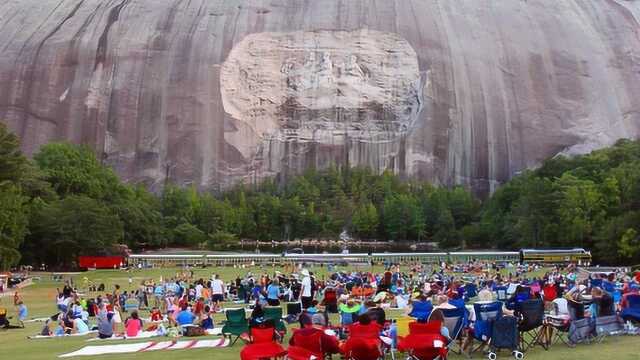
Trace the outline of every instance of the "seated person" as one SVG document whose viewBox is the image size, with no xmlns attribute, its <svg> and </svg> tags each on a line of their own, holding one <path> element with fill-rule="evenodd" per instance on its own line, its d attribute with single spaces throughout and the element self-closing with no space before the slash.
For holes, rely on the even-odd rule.
<svg viewBox="0 0 640 360">
<path fill-rule="evenodd" d="M 613 298 L 610 294 L 604 291 L 598 287 L 593 287 L 591 293 L 593 302 L 591 308 L 591 314 L 593 318 L 598 317 L 614 315 L 615 314 Z"/>
<path fill-rule="evenodd" d="M 321 346 L 324 354 L 335 354 L 339 353 L 339 345 L 337 337 L 326 330 L 325 325 L 326 327 L 325 317 L 321 314 L 315 314 L 310 317 L 304 317 L 304 320 L 301 320 L 303 327 L 294 332 L 289 342 L 290 345 L 294 346 L 296 345 L 296 341 L 302 337 L 309 336 L 317 332 L 321 332 Z"/>
<path fill-rule="evenodd" d="M 366 313 L 368 314 L 372 321 L 376 322 L 377 323 L 381 326 L 385 325 L 386 318 L 386 314 L 384 310 L 376 304 L 373 304 L 373 306 L 369 307 Z"/>
<path fill-rule="evenodd" d="M 188 308 L 188 303 L 187 305 L 186 303 L 181 305 L 181 310 L 175 317 L 176 322 L 178 326 L 192 325 L 196 317 Z"/>
<path fill-rule="evenodd" d="M 318 311 L 317 307 L 318 305 L 318 301 L 316 300 L 312 300 L 311 304 L 312 305 L 305 310 L 305 311 L 312 315 L 317 313 Z"/>
<path fill-rule="evenodd" d="M 251 314 L 250 318 L 250 322 L 251 326 L 254 326 L 262 323 L 265 321 L 264 316 L 264 311 L 262 306 L 258 303 L 257 302 Z"/>
<path fill-rule="evenodd" d="M 89 328 L 87 324 L 80 318 L 75 318 L 73 321 L 73 328 L 72 332 L 78 334 L 85 334 L 89 332 Z"/>
<path fill-rule="evenodd" d="M 203 313 L 203 317 L 200 323 L 200 327 L 204 329 L 213 329 L 214 327 L 214 323 L 213 319 L 210 315 L 210 309 L 209 305 L 205 305 Z"/>
<path fill-rule="evenodd" d="M 111 338 L 113 335 L 115 327 L 115 323 L 113 317 L 114 314 L 111 312 L 101 312 L 98 317 L 97 321 L 98 333 L 98 337 L 102 339 Z"/>
<path fill-rule="evenodd" d="M 150 320 L 153 322 L 162 321 L 163 319 L 162 313 L 161 312 L 157 307 L 153 307 L 150 314 Z"/>
<path fill-rule="evenodd" d="M 41 336 L 52 336 L 54 333 L 51 328 L 52 321 L 51 319 L 47 319 L 40 333 Z"/>
<path fill-rule="evenodd" d="M 125 322 L 126 336 L 129 337 L 134 337 L 138 336 L 143 326 L 142 320 L 140 319 L 137 311 L 133 311 L 130 316 Z"/>
<path fill-rule="evenodd" d="M 371 339 L 378 339 L 382 328 L 378 323 L 372 321 L 372 320 L 368 313 L 364 313 L 358 317 L 358 322 L 351 327 L 350 337 L 359 337 Z"/>
</svg>

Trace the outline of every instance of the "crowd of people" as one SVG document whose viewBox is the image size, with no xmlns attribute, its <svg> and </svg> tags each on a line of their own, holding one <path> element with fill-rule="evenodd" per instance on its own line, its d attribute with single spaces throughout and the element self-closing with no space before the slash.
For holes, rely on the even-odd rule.
<svg viewBox="0 0 640 360">
<path fill-rule="evenodd" d="M 585 304 L 582 316 L 593 318 L 615 314 L 627 307 L 630 295 L 639 294 L 640 272 L 633 276 L 622 269 L 609 272 L 582 273 L 572 266 L 548 268 L 542 273 L 540 266 L 476 261 L 463 264 L 426 265 L 422 264 L 385 264 L 385 271 L 339 271 L 333 266 L 320 268 L 301 264 L 281 272 L 248 267 L 243 275 L 226 280 L 216 273 L 207 278 L 196 278 L 192 270 L 187 269 L 170 278 L 146 279 L 135 285 L 130 272 L 128 284 L 109 288 L 103 284 L 91 284 L 86 277 L 80 290 L 70 280 L 58 292 L 56 300 L 57 313 L 47 321 L 40 335 L 47 336 L 95 333 L 98 338 L 108 338 L 116 336 L 135 337 L 146 331 L 152 331 L 160 335 L 196 335 L 223 325 L 215 323 L 214 316 L 228 308 L 247 308 L 250 313 L 248 320 L 251 327 L 265 322 L 264 309 L 297 304 L 300 311 L 290 312 L 286 319 L 296 330 L 289 340 L 294 347 L 299 338 L 318 332 L 326 353 L 343 353 L 348 350 L 348 337 L 359 336 L 387 340 L 391 345 L 397 342 L 396 325 L 389 315 L 389 309 L 397 309 L 394 318 L 406 316 L 421 321 L 442 320 L 447 309 L 462 309 L 464 313 L 464 331 L 472 333 L 475 319 L 473 303 L 502 300 L 504 314 L 513 314 L 518 303 L 530 299 L 543 299 L 547 310 L 557 316 L 569 315 L 568 301 Z M 20 320 L 26 319 L 27 307 L 16 293 L 15 304 L 20 310 Z M 441 335 L 450 341 L 455 335 L 441 322 Z M 321 270 L 322 276 L 315 275 L 313 269 Z M 249 334 L 240 338 L 251 341 Z"/>
</svg>

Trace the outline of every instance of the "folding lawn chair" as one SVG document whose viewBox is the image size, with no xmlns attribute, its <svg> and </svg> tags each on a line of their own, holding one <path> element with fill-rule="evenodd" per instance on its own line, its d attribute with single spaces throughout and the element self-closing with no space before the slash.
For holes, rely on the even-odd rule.
<svg viewBox="0 0 640 360">
<path fill-rule="evenodd" d="M 232 339 L 232 335 L 236 337 L 233 339 L 231 345 L 233 346 L 240 336 L 245 333 L 249 332 L 248 320 L 246 318 L 246 313 L 244 307 L 239 309 L 226 309 L 225 314 L 227 320 L 223 326 L 222 331 L 223 336 L 229 336 L 229 339 Z"/>
<path fill-rule="evenodd" d="M 126 300 L 124 304 L 124 311 L 126 312 L 137 311 L 139 310 L 139 306 L 140 304 L 138 300 L 134 298 L 130 298 Z"/>
<path fill-rule="evenodd" d="M 476 348 L 471 350 L 471 352 L 477 351 L 489 344 L 492 337 L 493 322 L 502 316 L 502 303 L 498 301 L 494 302 L 486 303 L 477 303 L 473 304 L 476 318 L 473 331 L 473 337 L 477 340 L 481 342 Z"/>
<path fill-rule="evenodd" d="M 594 336 L 595 329 L 593 321 L 589 318 L 584 318 L 584 304 L 576 302 L 572 300 L 568 300 L 567 305 L 571 322 L 569 328 L 568 340 L 572 347 L 573 345 L 580 343 L 590 343 Z"/>
<path fill-rule="evenodd" d="M 346 341 L 344 349 L 344 356 L 346 360 L 378 360 L 382 355 L 379 342 L 375 342 L 370 339 L 355 337 L 351 337 Z"/>
<path fill-rule="evenodd" d="M 464 298 L 465 302 L 469 301 L 472 297 L 473 298 L 477 296 L 477 285 L 474 283 L 469 283 L 464 286 Z"/>
<path fill-rule="evenodd" d="M 621 319 L 618 315 L 612 315 L 608 316 L 602 316 L 595 319 L 596 338 L 598 342 L 602 342 L 606 336 L 611 336 L 620 335 L 624 333 L 624 328 L 623 323 Z"/>
<path fill-rule="evenodd" d="M 433 310 L 433 304 L 429 301 L 416 301 L 412 303 L 412 309 L 409 315 L 414 318 L 421 321 L 426 321 L 430 315 Z"/>
<path fill-rule="evenodd" d="M 493 321 L 492 332 L 492 336 L 490 344 L 490 351 L 488 355 L 488 359 L 495 360 L 500 349 L 508 349 L 516 359 L 522 359 L 524 355 L 519 348 L 520 343 L 518 325 L 518 319 L 513 316 L 502 316 Z"/>
<path fill-rule="evenodd" d="M 520 317 L 518 328 L 520 334 L 521 348 L 523 352 L 525 352 L 532 347 L 539 344 L 546 350 L 548 350 L 548 345 L 544 340 L 545 331 L 544 322 L 545 315 L 544 310 L 544 302 L 540 299 L 531 299 L 519 303 L 516 308 L 516 315 Z"/>
<path fill-rule="evenodd" d="M 294 331 L 292 337 L 295 345 L 289 346 L 287 358 L 291 360 L 308 360 L 313 356 L 318 360 L 324 359 L 325 355 L 322 346 L 322 332 L 318 331 L 315 331 L 309 334 L 303 334 L 299 331 Z"/>
<path fill-rule="evenodd" d="M 621 311 L 620 315 L 624 321 L 640 322 L 640 295 L 627 295 L 627 301 L 628 305 Z"/>
<path fill-rule="evenodd" d="M 444 326 L 448 329 L 451 341 L 448 345 L 448 350 L 453 352 L 457 354 L 462 354 L 461 336 L 463 332 L 464 324 L 465 313 L 466 309 L 462 308 L 455 308 L 453 309 L 439 309 L 442 311 L 444 320 L 443 321 Z"/>
<path fill-rule="evenodd" d="M 281 307 L 270 307 L 268 306 L 263 308 L 264 312 L 264 317 L 265 321 L 273 321 L 278 335 L 281 341 L 287 331 L 286 324 L 283 320 L 283 311 Z"/>
<path fill-rule="evenodd" d="M 271 325 L 262 325 L 260 326 L 251 327 L 249 331 L 250 339 L 250 343 L 244 346 L 240 354 L 241 360 L 255 360 L 276 359 L 284 357 L 288 352 L 276 341 L 275 342 L 276 332 L 275 327 Z"/>
<path fill-rule="evenodd" d="M 286 306 L 287 311 L 286 322 L 289 323 L 293 323 L 297 321 L 298 321 L 299 316 L 302 311 L 302 307 L 300 302 L 296 302 L 294 303 L 287 303 Z"/>
<path fill-rule="evenodd" d="M 507 292 L 508 288 L 505 286 L 496 286 L 494 289 L 494 290 L 496 294 L 496 299 L 504 303 L 505 302 L 508 300 L 508 296 Z"/>
</svg>

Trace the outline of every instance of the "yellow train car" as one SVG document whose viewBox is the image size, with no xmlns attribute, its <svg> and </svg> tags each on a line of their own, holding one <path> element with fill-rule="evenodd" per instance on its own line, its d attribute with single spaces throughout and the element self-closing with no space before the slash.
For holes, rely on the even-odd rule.
<svg viewBox="0 0 640 360">
<path fill-rule="evenodd" d="M 588 265 L 592 262 L 592 257 L 590 252 L 582 248 L 575 248 L 571 249 L 551 249 L 547 250 L 543 249 L 521 249 L 521 261 L 524 263 L 537 263 L 558 264 L 575 263 L 579 265 Z"/>
</svg>

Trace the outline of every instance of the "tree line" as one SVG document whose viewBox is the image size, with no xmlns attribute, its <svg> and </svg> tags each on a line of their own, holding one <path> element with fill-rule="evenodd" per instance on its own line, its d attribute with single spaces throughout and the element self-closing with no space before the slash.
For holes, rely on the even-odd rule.
<svg viewBox="0 0 640 360">
<path fill-rule="evenodd" d="M 550 158 L 538 170 L 526 171 L 502 186 L 483 203 L 462 187 L 437 187 L 422 181 L 404 181 L 390 172 L 375 173 L 365 168 L 332 168 L 322 171 L 310 170 L 282 184 L 270 179 L 256 186 L 240 185 L 220 193 L 200 192 L 193 187 L 165 186 L 161 194 L 153 194 L 141 185 L 121 182 L 110 167 L 101 165 L 90 148 L 66 143 L 51 143 L 42 147 L 30 160 L 21 153 L 18 138 L 0 124 L 0 268 L 8 268 L 19 263 L 72 267 L 78 255 L 100 255 L 116 244 L 125 244 L 134 250 L 172 246 L 193 248 L 224 249 L 242 239 L 268 241 L 314 238 L 336 239 L 343 230 L 360 240 L 437 242 L 442 249 L 517 249 L 527 247 L 584 247 L 593 250 L 597 260 L 609 263 L 630 263 L 640 261 L 640 141 L 621 140 L 615 146 L 583 156 Z"/>
</svg>

